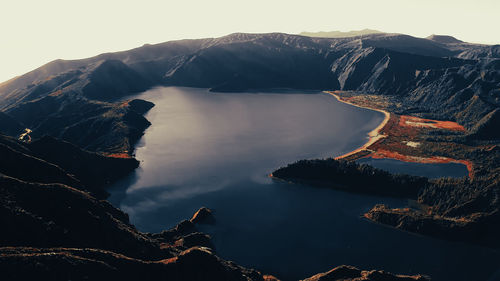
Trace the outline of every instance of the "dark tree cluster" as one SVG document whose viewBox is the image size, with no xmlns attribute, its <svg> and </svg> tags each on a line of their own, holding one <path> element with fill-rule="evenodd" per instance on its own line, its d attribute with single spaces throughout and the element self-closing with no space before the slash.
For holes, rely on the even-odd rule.
<svg viewBox="0 0 500 281">
<path fill-rule="evenodd" d="M 279 169 L 273 172 L 273 176 L 280 179 L 310 184 L 317 186 L 330 187 L 352 192 L 358 192 L 370 194 L 409 198 L 416 198 L 420 190 L 430 184 L 428 178 L 408 175 L 392 174 L 365 164 L 341 160 L 331 159 L 311 160 L 302 160 Z"/>
</svg>

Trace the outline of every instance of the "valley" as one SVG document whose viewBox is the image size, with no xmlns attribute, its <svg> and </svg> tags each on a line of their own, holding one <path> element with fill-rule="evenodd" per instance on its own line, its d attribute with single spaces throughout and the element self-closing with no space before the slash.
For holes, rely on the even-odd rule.
<svg viewBox="0 0 500 281">
<path fill-rule="evenodd" d="M 203 270 L 208 278 L 234 280 L 302 279 L 319 273 L 312 280 L 330 276 L 337 279 L 388 280 L 427 280 L 426 273 L 434 280 L 488 280 L 498 275 L 498 242 L 500 219 L 500 132 L 500 46 L 473 44 L 442 36 L 418 38 L 402 34 L 375 33 L 336 38 L 318 38 L 280 33 L 258 34 L 234 33 L 224 37 L 173 41 L 77 60 L 56 60 L 23 75 L 0 84 L 0 218 L 10 226 L 0 232 L 0 266 L 9 279 L 20 272 L 19 279 L 29 280 L 35 276 L 59 280 L 93 278 L 85 272 L 103 272 L 108 278 L 137 279 L 137 272 L 151 271 L 151 278 L 202 280 L 195 269 Z M 453 163 L 467 167 L 467 178 L 427 178 L 392 174 L 354 161 L 361 159 L 390 159 L 423 164 Z M 214 209 L 215 225 L 194 224 L 186 219 L 206 202 L 219 203 Z M 157 94 L 168 100 L 164 103 L 137 96 L 146 91 L 161 92 L 162 87 L 184 89 L 192 94 Z M 252 259 L 248 253 L 272 253 L 269 258 Z M 330 108 L 335 99 L 321 91 L 337 96 L 338 100 L 361 108 L 340 103 Z M 24 143 L 17 139 L 26 129 L 32 131 Z M 395 251 L 382 257 L 391 241 Z M 394 276 L 378 269 L 414 276 Z M 347 143 L 335 142 L 336 137 L 354 140 Z M 221 258 L 236 259 L 245 268 Z M 153 207 L 167 212 L 147 213 Z M 162 137 L 148 142 L 154 132 Z M 165 167 L 153 157 L 164 157 Z M 255 101 L 261 95 L 268 103 Z M 203 91 L 203 98 L 192 93 Z M 271 171 L 275 180 L 266 177 Z M 284 270 L 292 265 L 294 272 Z M 441 270 L 433 269 L 438 262 Z M 379 117 L 361 118 L 373 114 Z"/>
</svg>

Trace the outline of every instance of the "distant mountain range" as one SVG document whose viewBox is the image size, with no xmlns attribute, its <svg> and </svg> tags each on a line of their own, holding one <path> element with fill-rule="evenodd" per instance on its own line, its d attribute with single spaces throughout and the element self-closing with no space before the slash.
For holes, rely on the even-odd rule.
<svg viewBox="0 0 500 281">
<path fill-rule="evenodd" d="M 321 90 L 347 90 L 396 97 L 402 101 L 397 112 L 408 112 L 438 119 L 456 120 L 467 128 L 471 135 L 482 138 L 500 138 L 497 128 L 499 124 L 500 46 L 468 44 L 446 36 L 432 36 L 428 38 L 416 38 L 408 35 L 379 33 L 347 38 L 316 38 L 278 33 L 264 34 L 251 34 L 237 33 L 218 38 L 173 41 L 154 45 L 147 45 L 127 51 L 103 54 L 83 60 L 57 60 L 0 85 L 0 109 L 5 118 L 16 120 L 19 126 L 32 128 L 34 137 L 47 134 L 70 141 L 90 150 L 118 152 L 131 150 L 128 125 L 114 126 L 125 122 L 120 114 L 101 114 L 112 107 L 112 103 L 125 96 L 158 85 L 172 85 L 210 88 L 214 91 L 236 92 L 257 89 L 285 88 Z M 104 137 L 111 127 L 120 129 L 113 140 Z M 143 127 L 138 116 L 134 126 Z M 11 127 L 0 131 L 13 132 Z"/>
<path fill-rule="evenodd" d="M 364 29 L 362 30 L 357 30 L 345 32 L 339 31 L 332 31 L 324 32 L 326 31 L 314 32 L 302 32 L 298 35 L 313 37 L 324 38 L 342 38 L 360 36 L 372 34 L 376 34 L 385 33 L 377 30 L 368 29 Z"/>
</svg>

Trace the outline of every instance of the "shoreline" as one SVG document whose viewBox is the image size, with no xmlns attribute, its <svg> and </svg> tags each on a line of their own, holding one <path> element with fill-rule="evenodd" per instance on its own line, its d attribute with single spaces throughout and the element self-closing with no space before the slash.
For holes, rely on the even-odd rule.
<svg viewBox="0 0 500 281">
<path fill-rule="evenodd" d="M 360 108 L 382 112 L 385 116 L 384 120 L 374 129 L 368 133 L 369 139 L 364 145 L 354 150 L 334 158 L 335 160 L 339 160 L 351 157 L 349 160 L 354 160 L 369 157 L 380 159 L 393 159 L 405 162 L 414 163 L 457 163 L 465 165 L 468 171 L 468 178 L 474 179 L 474 172 L 473 163 L 469 160 L 460 160 L 447 157 L 433 156 L 429 157 L 403 154 L 394 151 L 378 148 L 369 149 L 380 140 L 384 138 L 391 139 L 391 134 L 382 134 L 381 132 L 387 125 L 393 116 L 402 120 L 398 120 L 398 125 L 404 127 L 401 123 L 402 122 L 412 127 L 418 128 L 427 127 L 430 129 L 442 129 L 456 131 L 465 131 L 464 127 L 449 121 L 439 121 L 419 118 L 405 115 L 401 116 L 395 115 L 385 110 L 380 109 L 367 106 L 359 105 L 343 99 L 338 95 L 338 91 L 322 91 L 325 93 L 334 97 L 340 102 Z M 405 142 L 414 142 L 411 138 Z M 417 146 L 421 143 L 416 142 Z M 411 119 L 412 123 L 407 121 Z"/>
<path fill-rule="evenodd" d="M 372 108 L 355 104 L 348 101 L 342 100 L 339 95 L 336 94 L 332 91 L 323 91 L 323 92 L 332 96 L 336 98 L 340 102 L 354 106 L 360 108 L 372 110 L 380 112 L 384 114 L 384 120 L 374 129 L 368 133 L 369 139 L 364 145 L 354 150 L 334 158 L 336 160 L 342 159 L 350 156 L 360 152 L 367 149 L 376 142 L 381 139 L 387 137 L 387 136 L 380 133 L 380 132 L 386 125 L 390 119 L 391 114 L 387 111 L 380 109 Z"/>
</svg>

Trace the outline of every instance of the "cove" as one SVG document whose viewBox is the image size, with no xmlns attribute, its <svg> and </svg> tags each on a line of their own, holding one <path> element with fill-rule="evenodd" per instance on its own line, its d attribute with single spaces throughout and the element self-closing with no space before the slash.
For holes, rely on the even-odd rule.
<svg viewBox="0 0 500 281">
<path fill-rule="evenodd" d="M 141 162 L 140 167 L 127 179 L 110 188 L 112 204 L 128 213 L 131 221 L 142 231 L 156 232 L 173 227 L 182 220 L 189 218 L 202 205 L 214 210 L 217 224 L 204 226 L 201 230 L 212 235 L 218 256 L 287 280 L 294 280 L 307 277 L 342 264 L 353 265 L 363 269 L 380 269 L 403 274 L 423 273 L 431 275 L 434 280 L 484 280 L 497 268 L 498 252 L 484 248 L 430 238 L 399 231 L 361 219 L 362 214 L 378 203 L 384 203 L 392 207 L 402 207 L 408 203 L 404 200 L 360 195 L 274 181 L 266 176 L 276 168 L 301 159 L 332 157 L 344 154 L 361 146 L 367 141 L 367 134 L 384 119 L 381 113 L 344 104 L 326 94 L 293 92 L 283 93 L 211 93 L 204 89 L 168 87 L 153 89 L 133 97 L 151 101 L 156 105 L 145 117 L 152 123 L 136 148 L 136 156 Z"/>
</svg>

